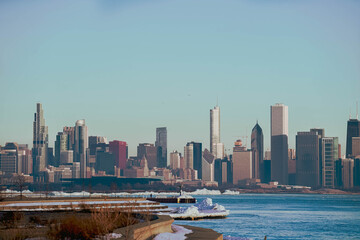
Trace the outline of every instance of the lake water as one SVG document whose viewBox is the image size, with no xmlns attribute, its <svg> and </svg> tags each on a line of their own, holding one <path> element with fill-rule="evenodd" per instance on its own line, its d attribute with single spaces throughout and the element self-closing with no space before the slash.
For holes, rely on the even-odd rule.
<svg viewBox="0 0 360 240">
<path fill-rule="evenodd" d="M 230 211 L 230 215 L 225 219 L 211 219 L 195 221 L 175 221 L 176 224 L 184 224 L 213 229 L 218 232 L 235 237 L 239 237 L 253 239 L 264 239 L 265 234 L 269 239 L 360 239 L 360 195 L 321 195 L 299 194 L 242 194 L 238 195 L 196 196 L 198 202 L 207 197 L 212 198 L 214 203 L 220 204 L 226 207 Z M 178 207 L 179 205 L 169 204 L 170 207 Z M 191 206 L 189 205 L 180 205 L 182 206 Z"/>
</svg>

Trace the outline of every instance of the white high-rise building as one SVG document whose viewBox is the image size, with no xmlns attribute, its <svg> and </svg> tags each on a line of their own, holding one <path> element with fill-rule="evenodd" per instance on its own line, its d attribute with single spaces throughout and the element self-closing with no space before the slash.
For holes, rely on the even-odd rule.
<svg viewBox="0 0 360 240">
<path fill-rule="evenodd" d="M 194 156 L 193 158 L 194 152 L 194 148 L 192 144 L 187 144 L 184 148 L 184 154 L 185 164 L 185 168 L 189 168 L 193 169 L 194 167 Z"/>
<path fill-rule="evenodd" d="M 210 109 L 210 152 L 217 158 L 223 158 L 224 154 L 224 147 L 223 143 L 220 142 L 220 110 L 219 106 L 216 106 L 212 109 Z"/>
<path fill-rule="evenodd" d="M 288 136 L 288 106 L 281 104 L 278 103 L 273 106 L 271 106 L 271 136 L 286 135 Z"/>
<path fill-rule="evenodd" d="M 180 168 L 180 161 L 181 157 L 179 152 L 175 151 L 174 151 L 170 153 L 170 168 L 172 169 L 176 169 Z"/>
<path fill-rule="evenodd" d="M 271 181 L 277 181 L 281 184 L 288 184 L 288 107 L 283 104 L 276 104 L 271 107 Z"/>
<path fill-rule="evenodd" d="M 75 148 L 74 146 L 75 153 L 75 157 L 74 161 L 76 162 L 80 162 L 80 178 L 86 178 L 87 158 L 88 138 L 88 129 L 86 125 L 85 124 L 85 120 L 77 120 L 75 126 Z"/>
</svg>

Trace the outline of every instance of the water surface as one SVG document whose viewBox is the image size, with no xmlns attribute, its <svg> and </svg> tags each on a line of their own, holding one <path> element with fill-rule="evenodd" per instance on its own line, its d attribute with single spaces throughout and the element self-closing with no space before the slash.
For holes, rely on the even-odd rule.
<svg viewBox="0 0 360 240">
<path fill-rule="evenodd" d="M 198 202 L 207 197 L 212 198 L 214 203 L 218 203 L 224 206 L 231 211 L 227 219 L 211 219 L 196 221 L 174 221 L 178 224 L 184 224 L 213 229 L 218 232 L 236 237 L 240 237 L 256 239 L 264 239 L 265 234 L 269 239 L 360 239 L 360 195 L 329 195 L 307 194 L 242 194 L 238 195 L 196 196 Z M 168 205 L 172 207 L 177 207 L 180 205 L 172 204 Z"/>
</svg>

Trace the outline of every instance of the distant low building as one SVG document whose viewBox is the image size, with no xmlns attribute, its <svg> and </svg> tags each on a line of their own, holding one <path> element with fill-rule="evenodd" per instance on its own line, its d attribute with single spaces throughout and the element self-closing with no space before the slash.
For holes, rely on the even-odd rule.
<svg viewBox="0 0 360 240">
<path fill-rule="evenodd" d="M 134 163 L 132 166 L 128 166 L 128 167 L 124 169 L 124 176 L 130 178 L 140 178 L 147 177 L 150 175 L 149 171 L 148 162 L 146 158 L 144 156 L 142 159 L 135 162 Z"/>
<path fill-rule="evenodd" d="M 60 153 L 60 157 L 59 162 L 60 160 L 60 165 L 67 164 L 72 164 L 73 162 L 73 155 L 74 155 L 72 150 L 64 150 L 66 151 L 61 151 Z"/>
<path fill-rule="evenodd" d="M 185 168 L 183 169 L 179 169 L 179 176 L 181 179 L 190 180 L 198 180 L 198 174 L 197 170 L 196 170 L 189 168 Z"/>
</svg>

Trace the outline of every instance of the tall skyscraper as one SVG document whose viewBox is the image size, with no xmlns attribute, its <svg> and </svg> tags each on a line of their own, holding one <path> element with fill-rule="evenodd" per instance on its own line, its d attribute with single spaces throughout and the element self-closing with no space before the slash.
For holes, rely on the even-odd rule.
<svg viewBox="0 0 360 240">
<path fill-rule="evenodd" d="M 85 120 L 77 120 L 75 126 L 75 133 L 74 154 L 75 156 L 74 161 L 76 162 L 80 162 L 80 178 L 85 178 L 87 177 L 86 173 L 87 165 L 87 159 L 88 139 L 88 129 L 86 125 L 85 124 Z"/>
<path fill-rule="evenodd" d="M 220 110 L 219 106 L 216 106 L 212 109 L 210 109 L 210 152 L 216 157 L 214 158 L 218 158 L 222 159 L 224 156 L 224 147 L 223 143 L 220 142 Z"/>
<path fill-rule="evenodd" d="M 126 167 L 126 165 L 127 157 L 126 159 L 127 153 L 127 143 L 123 141 L 119 141 L 115 140 L 109 142 L 109 149 L 112 154 L 113 154 L 114 162 L 114 163 L 116 167 L 121 169 L 122 173 Z"/>
<path fill-rule="evenodd" d="M 38 173 L 45 170 L 47 166 L 48 150 L 48 128 L 45 124 L 44 114 L 43 113 L 42 105 L 41 103 L 37 103 L 37 109 L 35 115 L 34 113 L 33 132 L 33 147 L 32 151 L 33 163 L 33 167 L 34 181 L 37 181 L 37 176 L 40 174 Z"/>
<path fill-rule="evenodd" d="M 346 149 L 346 157 L 352 157 L 352 138 L 355 137 L 360 137 L 360 121 L 357 119 L 349 119 L 347 123 L 347 130 Z"/>
<path fill-rule="evenodd" d="M 263 159 L 264 153 L 264 149 L 263 145 L 264 145 L 262 128 L 260 127 L 258 123 L 256 123 L 256 124 L 252 130 L 251 139 L 252 160 L 252 172 L 253 178 L 260 179 L 263 183 L 264 179 L 264 168 L 263 163 L 264 165 Z"/>
<path fill-rule="evenodd" d="M 188 143 L 184 148 L 184 160 L 185 166 L 183 167 L 188 168 L 194 169 L 193 168 L 193 158 L 194 152 L 193 154 L 194 148 L 193 150 L 193 145 Z"/>
<path fill-rule="evenodd" d="M 62 132 L 58 132 L 57 137 L 56 135 L 55 148 L 55 166 L 59 166 L 60 162 L 60 156 L 62 151 L 66 151 L 69 150 L 68 147 L 69 146 L 68 141 L 68 136 L 66 133 Z"/>
<path fill-rule="evenodd" d="M 198 179 L 202 179 L 202 143 L 190 142 L 184 147 L 185 168 L 190 168 L 198 171 Z"/>
<path fill-rule="evenodd" d="M 277 181 L 281 184 L 288 184 L 288 107 L 283 104 L 276 104 L 273 106 L 271 106 L 271 181 Z"/>
<path fill-rule="evenodd" d="M 202 179 L 202 143 L 194 142 L 192 142 L 194 151 L 193 152 L 193 169 L 198 171 L 198 179 Z"/>
<path fill-rule="evenodd" d="M 338 138 L 336 137 L 325 137 L 321 139 L 321 148 L 322 154 L 321 152 L 322 158 L 321 185 L 326 188 L 334 188 L 335 182 L 335 162 L 338 158 Z"/>
<path fill-rule="evenodd" d="M 210 110 L 210 152 L 214 154 L 216 150 L 216 144 L 219 143 L 220 143 L 220 108 L 217 106 L 214 107 L 214 108 Z"/>
<path fill-rule="evenodd" d="M 322 136 L 315 131 L 311 131 L 309 132 L 298 132 L 296 139 L 296 183 L 297 185 L 313 187 L 320 187 L 321 178 L 320 174 L 321 172 L 320 167 L 321 155 L 320 140 Z"/>
<path fill-rule="evenodd" d="M 156 140 L 155 145 L 158 149 L 157 160 L 157 167 L 163 168 L 167 167 L 168 163 L 167 162 L 167 131 L 166 127 L 159 127 L 161 128 L 156 128 Z"/>
</svg>

